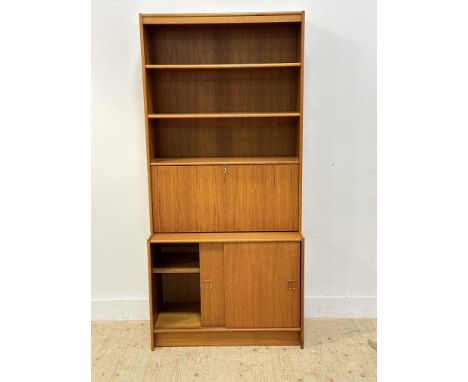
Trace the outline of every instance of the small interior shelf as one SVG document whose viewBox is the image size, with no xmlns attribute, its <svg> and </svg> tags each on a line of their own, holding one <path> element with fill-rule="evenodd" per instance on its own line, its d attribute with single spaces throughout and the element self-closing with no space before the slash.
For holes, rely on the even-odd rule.
<svg viewBox="0 0 468 382">
<path fill-rule="evenodd" d="M 299 164 L 299 159 L 296 157 L 281 157 L 276 157 L 207 157 L 185 158 L 161 158 L 152 160 L 151 165 L 154 166 L 189 165 L 200 165 L 233 164 Z"/>
<path fill-rule="evenodd" d="M 153 273 L 200 273 L 198 254 L 194 253 L 171 253 L 169 254 L 161 254 L 157 257 L 156 261 L 156 265 L 153 269 Z"/>
<path fill-rule="evenodd" d="M 160 119 L 181 118 L 257 118 L 280 117 L 300 117 L 300 112 L 267 112 L 255 113 L 251 112 L 247 113 L 239 112 L 233 113 L 154 113 L 148 114 L 148 118 Z"/>
<path fill-rule="evenodd" d="M 238 69 L 261 68 L 271 68 L 294 67 L 300 67 L 302 63 L 298 62 L 292 62 L 290 63 L 264 63 L 242 64 L 149 64 L 145 65 L 145 69 Z"/>
</svg>

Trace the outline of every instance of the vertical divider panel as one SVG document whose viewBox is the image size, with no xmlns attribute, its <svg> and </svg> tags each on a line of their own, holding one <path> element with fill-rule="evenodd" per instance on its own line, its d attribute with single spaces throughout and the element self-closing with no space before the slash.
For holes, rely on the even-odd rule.
<svg viewBox="0 0 468 382">
<path fill-rule="evenodd" d="M 224 243 L 200 243 L 200 274 L 201 312 L 201 325 L 207 327 L 219 327 L 224 326 L 225 317 L 224 306 L 225 295 L 224 294 Z"/>
</svg>

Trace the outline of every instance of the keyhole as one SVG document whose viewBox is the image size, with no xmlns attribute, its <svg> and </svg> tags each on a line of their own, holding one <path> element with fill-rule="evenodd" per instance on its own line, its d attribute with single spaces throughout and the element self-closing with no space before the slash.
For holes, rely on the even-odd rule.
<svg viewBox="0 0 468 382">
<path fill-rule="evenodd" d="M 227 169 L 225 166 L 223 169 L 223 173 L 226 174 L 227 174 Z"/>
</svg>

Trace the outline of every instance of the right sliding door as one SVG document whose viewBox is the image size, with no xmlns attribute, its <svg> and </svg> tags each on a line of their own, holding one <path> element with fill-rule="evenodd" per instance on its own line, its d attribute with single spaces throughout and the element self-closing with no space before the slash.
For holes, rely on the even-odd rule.
<svg viewBox="0 0 468 382">
<path fill-rule="evenodd" d="M 225 299 L 225 324 L 227 328 L 300 328 L 300 242 L 269 242 L 267 243 L 224 243 L 224 277 Z"/>
</svg>

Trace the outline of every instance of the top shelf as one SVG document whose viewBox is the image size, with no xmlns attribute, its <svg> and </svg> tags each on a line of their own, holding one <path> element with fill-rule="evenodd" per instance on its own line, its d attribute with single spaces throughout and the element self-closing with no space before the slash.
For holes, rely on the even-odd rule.
<svg viewBox="0 0 468 382">
<path fill-rule="evenodd" d="M 290 63 L 263 63 L 241 64 L 176 64 L 167 64 L 163 65 L 159 64 L 149 64 L 145 65 L 145 69 L 238 69 L 261 68 L 273 68 L 296 67 L 300 67 L 302 63 L 298 62 L 292 62 Z"/>
</svg>

